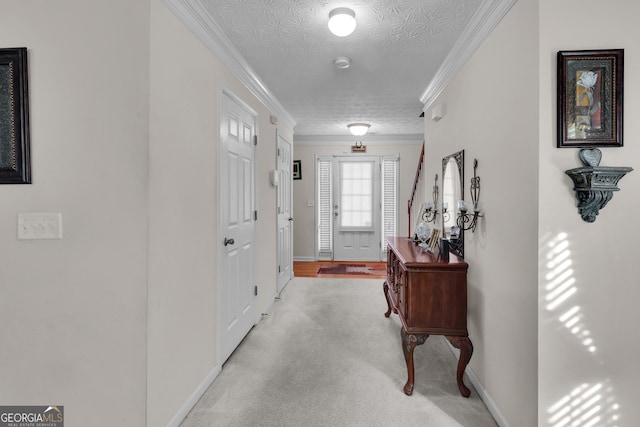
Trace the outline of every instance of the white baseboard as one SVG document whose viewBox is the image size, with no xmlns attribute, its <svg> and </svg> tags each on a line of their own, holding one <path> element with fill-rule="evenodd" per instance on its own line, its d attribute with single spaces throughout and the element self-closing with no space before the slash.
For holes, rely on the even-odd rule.
<svg viewBox="0 0 640 427">
<path fill-rule="evenodd" d="M 485 404 L 495 420 L 499 427 L 509 427 L 509 426 L 493 400 L 487 392 L 471 368 L 467 366 L 465 373 L 476 390 L 480 398 Z M 454 347 L 446 338 L 445 341 L 455 357 L 458 359 L 460 351 Z"/>
<path fill-rule="evenodd" d="M 315 257 L 295 257 L 294 255 L 293 260 L 296 261 L 308 262 L 312 262 L 316 261 Z"/>
<path fill-rule="evenodd" d="M 179 426 L 213 382 L 221 372 L 221 366 L 218 365 L 214 368 L 194 392 L 185 402 L 182 406 L 169 422 L 168 421 L 167 427 L 179 427 Z"/>
</svg>

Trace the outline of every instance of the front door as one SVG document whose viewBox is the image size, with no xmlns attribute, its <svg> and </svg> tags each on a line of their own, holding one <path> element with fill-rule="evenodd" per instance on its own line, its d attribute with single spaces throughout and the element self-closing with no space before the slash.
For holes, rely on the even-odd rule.
<svg viewBox="0 0 640 427">
<path fill-rule="evenodd" d="M 254 153 L 255 115 L 233 96 L 223 91 L 221 106 L 221 136 L 219 157 L 220 221 L 220 257 L 218 261 L 219 277 L 218 308 L 220 363 L 224 362 L 247 334 L 254 324 L 254 270 L 255 266 L 254 229 Z"/>
<path fill-rule="evenodd" d="M 291 173 L 292 163 L 291 144 L 286 140 L 278 135 L 277 144 L 277 173 L 278 179 L 276 195 L 277 199 L 277 220 L 278 228 L 277 251 L 278 272 L 277 291 L 280 292 L 292 277 L 292 223 L 293 220 L 291 207 L 292 205 L 292 177 Z"/>
<path fill-rule="evenodd" d="M 380 178 L 379 156 L 359 157 L 345 157 L 334 158 L 334 194 L 333 199 L 334 221 L 334 260 L 341 260 L 380 261 L 381 257 L 380 192 L 379 186 Z"/>
</svg>

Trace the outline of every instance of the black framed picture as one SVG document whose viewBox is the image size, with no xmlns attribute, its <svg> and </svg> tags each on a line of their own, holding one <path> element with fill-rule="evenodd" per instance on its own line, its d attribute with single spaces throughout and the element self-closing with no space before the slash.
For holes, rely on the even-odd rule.
<svg viewBox="0 0 640 427">
<path fill-rule="evenodd" d="M 6 48 L 0 50 L 0 184 L 31 184 L 30 155 L 29 124 L 28 79 L 27 54 L 27 48 Z"/>
<path fill-rule="evenodd" d="M 293 163 L 293 171 L 292 175 L 294 180 L 299 180 L 302 178 L 301 165 L 301 160 L 294 160 Z"/>
<path fill-rule="evenodd" d="M 557 55 L 557 104 L 558 112 L 557 147 L 620 147 L 624 144 L 622 140 L 623 106 L 623 73 L 624 49 L 596 50 L 559 51 Z"/>
</svg>

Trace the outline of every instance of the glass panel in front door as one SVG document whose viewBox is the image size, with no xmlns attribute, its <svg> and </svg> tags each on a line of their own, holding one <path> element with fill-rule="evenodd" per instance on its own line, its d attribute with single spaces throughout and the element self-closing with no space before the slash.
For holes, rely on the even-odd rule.
<svg viewBox="0 0 640 427">
<path fill-rule="evenodd" d="M 373 198 L 374 176 L 373 162 L 360 162 L 341 162 L 341 180 L 340 184 L 341 190 L 341 203 L 340 228 L 345 231 L 350 230 L 369 230 L 373 228 Z"/>
</svg>

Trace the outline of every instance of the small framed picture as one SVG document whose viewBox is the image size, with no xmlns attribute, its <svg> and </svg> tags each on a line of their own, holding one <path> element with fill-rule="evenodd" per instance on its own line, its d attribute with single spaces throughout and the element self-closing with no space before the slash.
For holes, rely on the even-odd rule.
<svg viewBox="0 0 640 427">
<path fill-rule="evenodd" d="M 562 51 L 557 52 L 557 110 L 558 115 L 557 132 L 557 147 L 622 147 L 623 101 L 623 69 L 624 49 L 596 50 Z"/>
<path fill-rule="evenodd" d="M 28 83 L 27 48 L 6 48 L 0 49 L 0 184 L 31 184 L 30 142 Z"/>
<path fill-rule="evenodd" d="M 439 240 L 441 236 L 441 230 L 436 228 L 435 228 L 433 229 L 432 229 L 429 241 L 429 245 L 428 250 L 431 252 L 436 253 L 438 249 L 439 245 Z"/>
<path fill-rule="evenodd" d="M 299 180 L 302 178 L 301 167 L 301 160 L 294 160 L 293 163 L 293 170 L 292 175 L 294 180 Z"/>
</svg>

